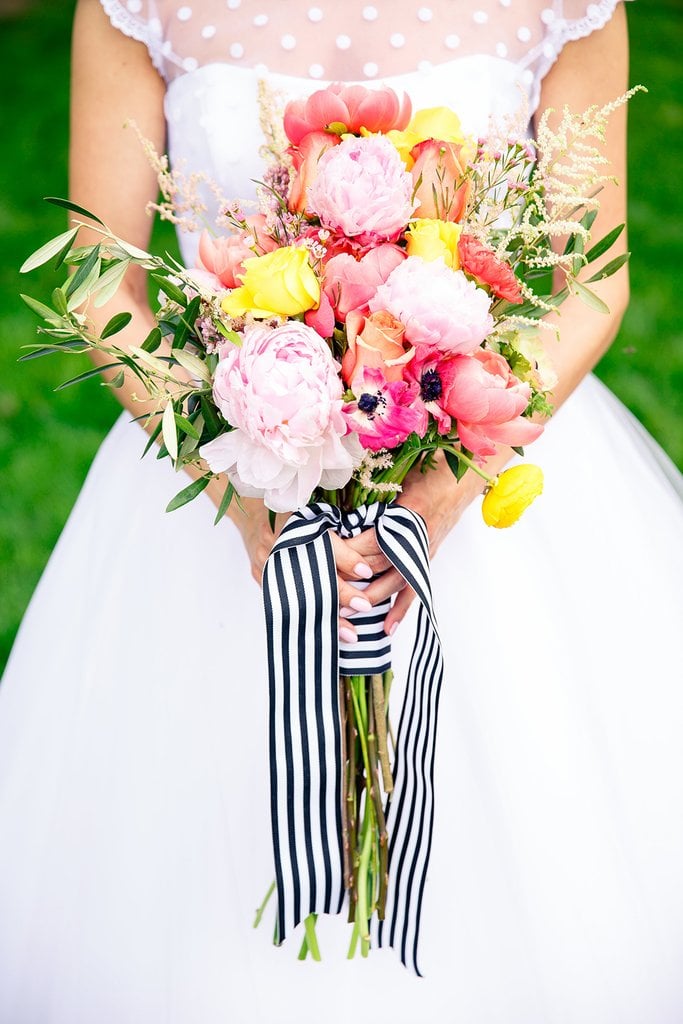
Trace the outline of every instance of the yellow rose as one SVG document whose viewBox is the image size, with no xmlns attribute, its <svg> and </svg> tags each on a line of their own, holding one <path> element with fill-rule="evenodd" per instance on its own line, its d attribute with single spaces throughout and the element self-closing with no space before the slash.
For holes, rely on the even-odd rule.
<svg viewBox="0 0 683 1024">
<path fill-rule="evenodd" d="M 407 240 L 406 254 L 418 256 L 429 262 L 440 258 L 444 260 L 445 264 L 455 270 L 460 269 L 460 262 L 458 250 L 458 243 L 461 232 L 461 226 L 455 222 L 423 218 L 412 221 L 406 236 Z"/>
<path fill-rule="evenodd" d="M 320 284 L 309 262 L 307 250 L 302 247 L 290 246 L 277 249 L 264 255 L 246 259 L 243 264 L 245 272 L 240 275 L 242 286 L 231 291 L 222 301 L 221 307 L 230 317 L 238 317 L 250 313 L 257 318 L 268 318 L 275 314 L 283 316 L 293 316 L 318 306 L 320 299 Z"/>
<path fill-rule="evenodd" d="M 539 467 L 529 464 L 522 464 L 511 467 L 499 475 L 485 495 L 482 506 L 482 515 L 487 525 L 499 528 L 509 527 L 518 520 L 524 511 L 543 490 L 543 474 Z"/>
<path fill-rule="evenodd" d="M 460 120 L 456 114 L 448 107 L 435 107 L 417 111 L 404 131 L 392 130 L 387 133 L 387 137 L 397 149 L 408 170 L 412 168 L 414 157 L 411 152 L 416 145 L 429 139 L 435 139 L 446 143 L 461 144 L 466 141 L 466 136 L 462 132 Z"/>
</svg>

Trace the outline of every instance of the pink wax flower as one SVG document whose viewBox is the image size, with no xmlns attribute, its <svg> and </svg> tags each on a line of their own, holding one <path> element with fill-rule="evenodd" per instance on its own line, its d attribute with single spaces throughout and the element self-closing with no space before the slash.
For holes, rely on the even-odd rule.
<svg viewBox="0 0 683 1024">
<path fill-rule="evenodd" d="M 428 345 L 453 354 L 471 353 L 478 348 L 495 326 L 490 311 L 491 300 L 485 291 L 467 279 L 461 271 L 453 271 L 440 260 L 427 262 L 418 256 L 408 256 L 390 275 L 385 284 L 380 286 L 368 305 L 371 311 L 382 309 L 389 311 L 406 325 L 405 339 L 414 345 Z"/>
<path fill-rule="evenodd" d="M 381 132 L 385 133 L 393 129 L 404 129 L 410 120 L 411 112 L 411 102 L 405 94 L 401 98 L 389 87 L 369 88 L 362 85 L 347 85 L 335 83 L 313 93 L 309 98 L 290 101 L 285 108 L 284 127 L 288 138 L 294 146 L 299 146 L 303 138 L 310 133 L 330 130 L 337 135 L 344 133 L 359 134 L 362 127 L 372 133 Z"/>
<path fill-rule="evenodd" d="M 505 359 L 500 354 L 480 349 L 471 356 L 458 356 L 454 358 L 454 377 L 444 402 L 444 408 L 457 422 L 458 434 L 464 446 L 479 457 L 496 454 L 496 444 L 520 446 L 530 443 L 542 433 L 543 426 L 520 415 L 528 405 L 531 395 L 531 387 L 515 377 Z"/>
<path fill-rule="evenodd" d="M 242 345 L 227 348 L 216 370 L 212 395 L 224 419 L 235 428 L 203 446 L 200 452 L 214 472 L 226 472 L 242 497 L 262 497 L 268 507 L 278 512 L 292 511 L 308 502 L 315 487 L 336 488 L 346 485 L 362 455 L 357 435 L 351 434 L 343 410 L 341 381 L 328 346 L 313 329 L 295 320 L 277 328 L 253 327 L 246 331 Z"/>
<path fill-rule="evenodd" d="M 345 322 L 349 312 L 353 310 L 365 313 L 368 308 L 368 303 L 379 285 L 384 283 L 390 274 L 405 258 L 405 252 L 394 244 L 386 243 L 370 250 L 359 259 L 347 253 L 336 254 L 325 263 L 323 288 L 335 311 L 337 321 Z"/>
<path fill-rule="evenodd" d="M 225 288 L 235 288 L 241 283 L 237 276 L 243 272 L 243 261 L 253 256 L 273 251 L 278 245 L 265 231 L 265 216 L 257 214 L 246 218 L 248 229 L 237 234 L 213 238 L 207 230 L 203 231 L 200 237 L 197 260 L 198 268 L 214 275 Z"/>
<path fill-rule="evenodd" d="M 403 381 L 388 382 L 380 370 L 375 368 L 365 367 L 362 378 L 356 382 L 357 401 L 345 404 L 344 413 L 351 429 L 357 432 L 362 446 L 375 452 L 384 449 L 391 450 L 404 442 L 410 434 L 418 429 L 420 414 L 415 407 L 417 386 Z"/>
<path fill-rule="evenodd" d="M 366 244 L 395 240 L 408 223 L 414 209 L 412 180 L 393 145 L 384 136 L 372 136 L 365 138 L 348 138 L 324 153 L 318 162 L 317 176 L 308 191 L 308 211 L 318 215 L 324 227 Z"/>
</svg>

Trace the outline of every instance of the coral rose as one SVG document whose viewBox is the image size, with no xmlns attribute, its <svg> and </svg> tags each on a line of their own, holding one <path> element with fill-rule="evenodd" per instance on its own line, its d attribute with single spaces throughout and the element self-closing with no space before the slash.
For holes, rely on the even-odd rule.
<svg viewBox="0 0 683 1024">
<path fill-rule="evenodd" d="M 468 144 L 448 143 L 440 140 L 430 139 L 419 144 L 410 151 L 414 161 L 411 171 L 420 216 L 424 218 L 436 218 L 448 221 L 460 221 L 464 215 L 470 189 L 469 182 L 462 180 L 472 151 Z"/>
<path fill-rule="evenodd" d="M 246 331 L 242 345 L 228 347 L 216 370 L 213 388 L 214 399 L 226 422 L 235 427 L 202 447 L 200 452 L 214 472 L 227 472 L 240 495 L 263 498 L 269 508 L 282 513 L 306 505 L 316 487 L 335 488 L 345 486 L 363 454 L 356 436 L 349 433 L 343 410 L 342 387 L 330 349 L 314 330 L 295 320 L 273 330 L 257 326 Z"/>
<path fill-rule="evenodd" d="M 386 243 L 369 250 L 358 260 L 350 254 L 342 253 L 329 259 L 325 265 L 323 288 L 335 311 L 336 318 L 343 323 L 351 310 L 362 312 L 367 311 L 367 305 L 378 287 L 386 281 L 390 274 L 406 257 L 402 249 L 390 243 Z"/>
<path fill-rule="evenodd" d="M 494 251 L 471 235 L 463 234 L 460 238 L 458 245 L 462 269 L 470 275 L 476 278 L 479 283 L 489 287 L 495 295 L 515 304 L 522 302 L 523 298 L 519 283 L 510 265 L 496 256 Z"/>
<path fill-rule="evenodd" d="M 355 310 L 347 315 L 346 330 L 348 347 L 342 360 L 342 379 L 355 391 L 355 382 L 362 377 L 365 367 L 379 368 L 388 382 L 402 380 L 404 367 L 412 358 L 415 350 L 411 348 L 406 350 L 403 344 L 405 329 L 403 324 L 389 313 L 384 311 L 375 312 L 366 318 Z"/>
<path fill-rule="evenodd" d="M 404 129 L 411 117 L 411 102 L 405 93 L 401 98 L 389 87 L 369 88 L 359 84 L 349 85 L 335 83 L 316 91 L 309 98 L 290 101 L 285 108 L 284 119 L 285 134 L 294 146 L 299 146 L 306 135 L 312 132 L 328 131 L 338 135 L 348 133 L 356 135 L 363 129 L 371 133 L 385 133 L 393 129 Z"/>
<path fill-rule="evenodd" d="M 408 223 L 414 208 L 412 179 L 403 166 L 396 150 L 387 139 L 381 136 L 371 136 L 366 138 L 347 138 L 340 145 L 327 150 L 319 160 L 316 178 L 308 190 L 308 209 L 319 217 L 324 227 L 366 244 L 395 240 Z"/>
<path fill-rule="evenodd" d="M 479 457 L 496 454 L 498 444 L 520 446 L 535 440 L 542 432 L 543 426 L 522 416 L 531 398 L 531 387 L 515 377 L 505 359 L 500 354 L 480 349 L 471 356 L 459 356 L 454 359 L 454 377 L 442 404 L 447 413 L 457 420 L 458 434 L 463 445 Z"/>
<path fill-rule="evenodd" d="M 493 328 L 494 322 L 489 312 L 491 300 L 487 293 L 468 280 L 462 272 L 449 269 L 442 261 L 428 262 L 417 256 L 410 256 L 393 271 L 385 283 L 378 288 L 369 305 L 371 311 L 386 310 L 402 321 L 406 328 L 405 339 L 413 345 L 429 345 L 450 353 L 469 353 L 478 348 Z"/>
</svg>

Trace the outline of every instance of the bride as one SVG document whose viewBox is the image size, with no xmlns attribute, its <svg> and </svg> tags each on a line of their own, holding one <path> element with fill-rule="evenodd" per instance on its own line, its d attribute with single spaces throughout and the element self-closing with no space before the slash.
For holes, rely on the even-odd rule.
<svg viewBox="0 0 683 1024">
<path fill-rule="evenodd" d="M 373 950 L 368 961 L 345 961 L 347 931 L 340 917 L 318 922 L 323 964 L 297 962 L 298 935 L 275 949 L 267 922 L 252 930 L 253 913 L 272 877 L 268 808 L 265 653 L 258 578 L 273 540 L 264 508 L 253 500 L 214 529 L 211 488 L 172 516 L 162 511 L 181 485 L 167 461 L 140 460 L 145 435 L 125 412 L 103 444 L 25 618 L 0 690 L 0 1020 L 13 1024 L 208 1024 L 366 1019 L 437 1024 L 678 1024 L 683 1017 L 683 764 L 680 642 L 683 516 L 677 475 L 623 407 L 588 373 L 616 333 L 629 294 L 624 270 L 600 284 L 609 317 L 569 300 L 561 310 L 562 344 L 548 343 L 559 380 L 554 397 L 560 410 L 534 448 L 546 476 L 546 492 L 514 530 L 490 532 L 479 519 L 477 476 L 456 483 L 446 468 L 406 487 L 401 500 L 424 515 L 432 543 L 434 588 L 446 663 L 436 767 L 436 820 L 421 932 L 422 980 L 403 968 L 393 950 Z M 148 244 L 145 204 L 156 197 L 156 180 L 127 120 L 174 160 L 211 173 L 227 195 L 248 197 L 260 172 L 257 85 L 264 76 L 288 97 L 310 93 L 325 80 L 385 80 L 410 94 L 416 107 L 448 103 L 475 135 L 527 99 L 530 112 L 608 102 L 626 89 L 627 42 L 624 6 L 616 0 L 498 0 L 339 4 L 237 0 L 79 0 L 74 31 L 71 195 L 136 245 Z M 411 594 L 390 571 L 364 592 L 373 603 L 397 595 L 384 627 L 392 634 L 399 677 L 411 644 Z M 595 237 L 624 219 L 625 114 L 612 118 L 606 154 L 623 187 L 605 191 Z M 366 569 L 384 568 L 371 532 L 356 541 L 335 541 L 342 604 Z M 152 325 L 143 276 L 132 271 L 115 300 L 96 314 L 103 324 L 118 307 L 135 311 L 127 339 L 136 344 Z M 197 237 L 181 236 L 184 259 L 193 264 Z M 494 471 L 511 457 L 503 451 L 490 462 Z M 130 386 L 123 403 L 139 416 Z"/>
</svg>

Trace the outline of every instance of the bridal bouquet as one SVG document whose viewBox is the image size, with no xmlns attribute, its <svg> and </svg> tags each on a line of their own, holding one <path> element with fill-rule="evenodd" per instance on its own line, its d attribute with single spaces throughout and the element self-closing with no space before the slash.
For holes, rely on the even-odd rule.
<svg viewBox="0 0 683 1024">
<path fill-rule="evenodd" d="M 66 383 L 105 373 L 114 389 L 131 373 L 156 409 L 144 418 L 161 450 L 178 468 L 192 463 L 200 473 L 169 505 L 169 511 L 196 497 L 216 474 L 228 475 L 216 521 L 239 496 L 261 497 L 272 512 L 294 512 L 273 549 L 264 577 L 270 663 L 272 811 L 278 906 L 277 941 L 302 920 L 306 923 L 302 955 L 319 956 L 314 926 L 317 911 L 338 911 L 347 892 L 352 946 L 367 954 L 373 934 L 416 962 L 420 907 L 429 853 L 432 808 L 431 775 L 441 664 L 428 580 L 428 542 L 422 521 L 394 501 L 408 472 L 428 472 L 443 459 L 457 478 L 470 471 L 486 478 L 483 516 L 490 526 L 508 527 L 542 488 L 541 470 L 522 463 L 492 479 L 484 462 L 502 443 L 520 452 L 541 433 L 555 379 L 539 338 L 541 318 L 573 293 L 595 308 L 606 308 L 588 285 L 615 272 L 627 257 L 619 256 L 585 279 L 578 276 L 612 246 L 621 228 L 591 243 L 597 191 L 605 183 L 598 146 L 611 106 L 564 117 L 555 132 L 542 120 L 538 140 L 493 136 L 476 140 L 464 134 L 456 113 L 444 107 L 418 111 L 388 88 L 334 85 L 289 104 L 279 119 L 264 100 L 268 165 L 258 189 L 258 208 L 249 213 L 211 187 L 219 209 L 214 229 L 202 231 L 195 269 L 143 251 L 116 236 L 95 216 L 65 200 L 55 200 L 102 234 L 96 245 L 76 246 L 81 221 L 28 258 L 24 271 L 55 258 L 76 270 L 52 295 L 52 305 L 24 297 L 43 320 L 44 341 L 24 357 L 96 349 L 107 360 Z M 359 644 L 337 644 L 338 601 L 328 530 L 349 536 L 373 526 L 379 545 L 420 597 L 419 637 L 396 741 L 388 721 L 390 654 L 382 623 L 387 607 L 354 615 Z M 155 327 L 138 347 L 112 341 L 132 317 L 117 313 L 97 334 L 87 311 L 109 302 L 132 264 L 149 269 L 161 292 Z M 198 175 L 186 176 L 152 153 L 160 176 L 162 214 L 195 231 L 206 212 Z"/>
</svg>

